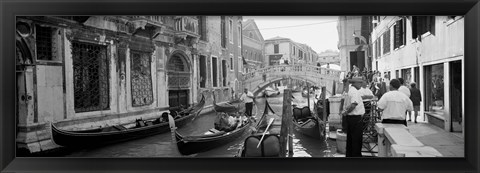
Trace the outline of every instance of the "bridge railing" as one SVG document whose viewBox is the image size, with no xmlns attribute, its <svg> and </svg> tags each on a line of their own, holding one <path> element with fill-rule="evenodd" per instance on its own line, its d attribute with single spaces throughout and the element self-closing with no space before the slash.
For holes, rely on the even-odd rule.
<svg viewBox="0 0 480 173">
<path fill-rule="evenodd" d="M 339 80 L 340 75 L 341 71 L 339 70 L 332 69 L 326 68 L 310 65 L 299 64 L 297 65 L 279 65 L 266 67 L 255 71 L 244 74 L 244 80 L 251 80 L 257 78 L 262 78 L 264 74 L 265 75 L 303 75 L 314 76 L 318 77 L 318 75 L 322 75 L 319 77 L 325 78 L 329 78 L 335 80 Z"/>
</svg>

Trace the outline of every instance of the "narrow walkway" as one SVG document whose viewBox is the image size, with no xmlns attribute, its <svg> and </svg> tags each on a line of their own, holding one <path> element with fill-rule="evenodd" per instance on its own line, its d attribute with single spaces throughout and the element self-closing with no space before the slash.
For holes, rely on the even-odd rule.
<svg viewBox="0 0 480 173">
<path fill-rule="evenodd" d="M 436 149 L 445 157 L 465 157 L 465 147 L 464 138 L 459 137 L 455 133 L 447 132 L 445 130 L 431 124 L 425 123 L 418 123 L 408 122 L 408 128 L 410 133 L 426 146 L 430 146 Z"/>
</svg>

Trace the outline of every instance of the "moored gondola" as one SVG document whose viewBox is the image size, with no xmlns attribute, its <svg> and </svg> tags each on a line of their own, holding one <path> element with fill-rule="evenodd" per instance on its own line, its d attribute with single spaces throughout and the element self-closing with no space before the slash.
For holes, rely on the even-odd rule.
<svg viewBox="0 0 480 173">
<path fill-rule="evenodd" d="M 203 135 L 193 136 L 185 136 L 176 131 L 175 122 L 171 121 L 171 116 L 169 116 L 171 132 L 173 133 L 173 140 L 177 147 L 179 152 L 183 155 L 189 155 L 210 150 L 217 147 L 224 145 L 244 135 L 246 131 L 249 131 L 251 123 L 250 118 L 245 121 L 241 121 L 241 125 L 237 126 L 237 128 L 229 132 L 221 131 L 215 129 L 211 129 Z"/>
<path fill-rule="evenodd" d="M 325 134 L 324 129 L 325 131 L 325 125 L 324 121 L 321 120 L 314 111 L 311 111 L 309 107 L 307 106 L 306 106 L 302 108 L 294 107 L 293 110 L 293 123 L 294 129 L 300 133 L 313 138 L 320 139 L 324 139 Z"/>
<path fill-rule="evenodd" d="M 52 138 L 55 144 L 67 147 L 89 147 L 110 144 L 153 135 L 170 131 L 169 130 L 169 125 L 166 115 L 162 115 L 163 119 L 159 118 L 152 120 L 137 120 L 134 126 L 129 128 L 123 125 L 118 125 L 99 128 L 95 129 L 75 131 L 61 130 L 52 123 L 51 125 L 52 133 Z M 181 112 L 176 115 L 175 122 L 178 126 L 182 126 L 200 114 L 205 104 L 205 98 L 202 94 L 202 100 L 197 104 L 188 109 Z"/>
<path fill-rule="evenodd" d="M 256 131 L 253 131 L 252 134 L 245 139 L 242 147 L 237 154 L 236 157 L 280 157 L 280 133 L 279 129 L 281 125 L 279 116 L 274 113 L 268 102 L 266 98 L 264 112 L 257 123 L 255 127 Z M 274 121 L 269 125 L 268 120 L 271 120 L 273 117 Z"/>
</svg>

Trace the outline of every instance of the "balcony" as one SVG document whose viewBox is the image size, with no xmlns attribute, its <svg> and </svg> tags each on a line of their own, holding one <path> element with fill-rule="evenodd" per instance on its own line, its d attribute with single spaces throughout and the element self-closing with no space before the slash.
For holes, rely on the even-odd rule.
<svg viewBox="0 0 480 173">
<path fill-rule="evenodd" d="M 192 37 L 196 39 L 197 39 L 201 36 L 197 33 L 199 33 L 198 23 L 198 19 L 194 17 L 188 16 L 176 16 L 174 20 L 175 32 L 176 30 L 175 36 L 176 36 L 183 39 L 188 39 L 185 37 Z"/>
<path fill-rule="evenodd" d="M 160 26 L 165 23 L 166 20 L 166 16 L 131 16 L 132 20 L 132 21 L 146 23 L 156 26 Z"/>
</svg>

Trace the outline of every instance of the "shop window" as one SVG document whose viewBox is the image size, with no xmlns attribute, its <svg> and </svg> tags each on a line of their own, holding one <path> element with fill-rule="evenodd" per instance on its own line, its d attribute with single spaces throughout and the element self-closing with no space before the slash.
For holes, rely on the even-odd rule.
<svg viewBox="0 0 480 173">
<path fill-rule="evenodd" d="M 103 110 L 109 109 L 109 75 L 108 60 L 106 54 L 106 46 L 79 42 L 73 41 L 72 45 L 73 73 L 74 101 L 74 108 L 76 113 Z"/>
<path fill-rule="evenodd" d="M 426 66 L 425 69 L 425 96 L 426 106 L 425 110 L 431 112 L 436 112 L 440 113 L 443 111 L 444 107 L 444 69 L 443 64 L 438 64 L 436 65 Z"/>
</svg>

